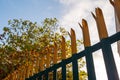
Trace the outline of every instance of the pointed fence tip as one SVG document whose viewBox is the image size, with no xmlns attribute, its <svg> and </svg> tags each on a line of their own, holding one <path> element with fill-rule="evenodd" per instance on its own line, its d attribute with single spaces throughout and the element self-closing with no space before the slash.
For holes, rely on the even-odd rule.
<svg viewBox="0 0 120 80">
<path fill-rule="evenodd" d="M 71 27 L 71 31 L 74 31 L 73 27 L 72 29 Z"/>
<path fill-rule="evenodd" d="M 54 43 L 54 47 L 57 47 L 57 45 L 55 41 Z"/>
<path fill-rule="evenodd" d="M 83 26 L 78 22 L 79 25 L 82 30 L 83 28 Z"/>
<path fill-rule="evenodd" d="M 82 22 L 87 22 L 83 17 Z"/>
<path fill-rule="evenodd" d="M 71 28 L 71 36 L 75 36 L 75 30 Z"/>
<path fill-rule="evenodd" d="M 101 10 L 101 8 L 100 7 L 96 7 L 95 10 L 96 11 L 97 10 Z"/>
<path fill-rule="evenodd" d="M 82 19 L 82 23 L 83 27 L 86 27 L 87 23 L 88 22 L 84 19 Z"/>
<path fill-rule="evenodd" d="M 95 20 L 96 20 L 96 17 L 94 13 L 92 11 L 91 13 L 92 15 Z"/>
<path fill-rule="evenodd" d="M 102 13 L 102 9 L 98 7 L 96 8 L 95 9 L 96 15 L 101 15 Z"/>
<path fill-rule="evenodd" d="M 69 37 L 71 38 L 71 34 L 68 32 Z"/>
<path fill-rule="evenodd" d="M 102 10 L 98 7 L 94 9 L 96 10 L 94 11 L 100 11 Z"/>
<path fill-rule="evenodd" d="M 109 1 L 114 8 L 114 1 L 110 0 Z"/>
<path fill-rule="evenodd" d="M 62 41 L 65 41 L 65 39 L 63 35 L 62 37 Z"/>
</svg>

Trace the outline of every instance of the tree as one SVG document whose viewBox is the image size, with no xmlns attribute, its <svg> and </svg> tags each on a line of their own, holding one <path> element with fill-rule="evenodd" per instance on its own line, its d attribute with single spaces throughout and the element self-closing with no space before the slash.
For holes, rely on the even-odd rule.
<svg viewBox="0 0 120 80">
<path fill-rule="evenodd" d="M 38 25 L 35 21 L 34 23 L 28 20 L 24 20 L 20 19 L 20 20 L 17 19 L 9 20 L 8 23 L 9 26 L 8 27 L 4 27 L 3 30 L 4 31 L 3 34 L 0 35 L 1 42 L 0 43 L 0 72 L 4 73 L 4 74 L 0 76 L 1 77 L 3 78 L 4 77 L 9 73 L 15 70 L 20 66 L 24 64 L 25 62 L 32 63 L 35 61 L 34 56 L 38 54 L 32 54 L 31 51 L 39 53 L 40 56 L 39 57 L 46 55 L 46 47 L 52 48 L 50 47 L 54 45 L 54 42 L 57 43 L 58 49 L 58 54 L 62 54 L 61 53 L 60 49 L 61 43 L 61 37 L 63 36 L 67 37 L 68 36 L 68 32 L 58 24 L 58 20 L 55 18 L 47 18 L 40 24 L 42 25 Z M 69 55 L 71 54 L 70 47 L 70 42 L 71 41 L 67 40 L 67 46 L 66 44 L 68 56 Z M 78 44 L 81 44 L 80 40 L 78 40 Z M 81 62 L 83 62 L 85 61 L 81 60 Z M 51 56 L 53 56 L 52 54 Z M 60 56 L 62 55 L 58 55 Z M 38 58 L 37 56 L 36 58 Z M 83 64 L 85 63 L 81 63 Z"/>
</svg>

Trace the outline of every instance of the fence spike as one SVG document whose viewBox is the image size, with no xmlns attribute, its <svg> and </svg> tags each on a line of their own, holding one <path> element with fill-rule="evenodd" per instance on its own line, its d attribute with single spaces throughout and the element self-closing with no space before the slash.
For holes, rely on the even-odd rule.
<svg viewBox="0 0 120 80">
<path fill-rule="evenodd" d="M 79 23 L 78 23 L 81 29 L 83 29 L 83 26 Z"/>
<path fill-rule="evenodd" d="M 54 54 L 53 63 L 56 64 L 57 62 L 57 56 L 58 58 L 57 51 L 57 45 L 54 41 Z"/>
<path fill-rule="evenodd" d="M 115 1 L 110 0 L 110 2 L 114 8 L 115 14 L 115 19 L 116 27 L 116 31 L 119 32 L 120 30 L 120 0 L 113 0 Z M 118 41 L 117 44 L 119 56 L 120 56 L 120 41 Z"/>
<path fill-rule="evenodd" d="M 92 15 L 95 20 L 96 20 L 96 17 L 94 13 L 92 11 L 91 13 Z"/>
<path fill-rule="evenodd" d="M 65 48 L 66 50 L 65 45 L 65 39 L 62 35 L 62 58 L 63 60 L 66 59 L 66 53 Z"/>
<path fill-rule="evenodd" d="M 113 1 L 114 5 L 113 6 L 115 10 L 115 13 L 118 19 L 118 20 L 120 24 L 120 0 L 115 0 Z"/>
<path fill-rule="evenodd" d="M 44 56 L 42 56 L 40 64 L 40 71 L 43 71 L 44 69 Z"/>
<path fill-rule="evenodd" d="M 83 34 L 84 46 L 87 47 L 91 46 L 90 38 L 89 34 L 87 21 L 84 19 L 82 19 L 82 24 L 83 25 L 79 24 L 82 29 Z"/>
<path fill-rule="evenodd" d="M 50 54 L 51 52 L 48 47 L 47 57 L 46 55 L 47 61 L 46 67 L 49 68 L 50 66 Z"/>
<path fill-rule="evenodd" d="M 23 65 L 22 65 L 20 70 L 21 72 L 21 76 L 20 80 L 24 80 L 25 79 L 24 75 L 25 77 L 25 70 Z"/>
<path fill-rule="evenodd" d="M 88 80 L 93 80 L 91 79 L 96 80 L 94 67 L 93 58 L 91 52 L 87 51 L 86 51 L 87 55 L 85 56 L 87 69 L 88 76 Z M 82 26 L 80 25 L 82 28 L 83 36 L 84 46 L 86 50 L 90 45 L 91 46 L 90 38 L 89 33 L 88 25 L 86 20 L 84 19 L 82 19 Z"/>
<path fill-rule="evenodd" d="M 69 37 L 71 38 L 71 34 L 68 32 Z"/>
<path fill-rule="evenodd" d="M 91 46 L 90 38 L 89 33 L 87 21 L 84 19 L 82 19 L 83 30 L 84 34 L 84 40 L 85 44 L 84 42 L 85 46 L 86 47 Z"/>
<path fill-rule="evenodd" d="M 108 1 L 112 4 L 113 8 L 114 6 L 114 2 L 111 0 Z"/>
<path fill-rule="evenodd" d="M 99 36 L 100 40 L 104 38 L 107 38 L 108 36 L 108 35 L 107 31 L 106 26 L 103 15 L 102 10 L 98 7 L 99 8 L 95 8 L 96 18 L 95 18 L 98 30 L 99 34 Z"/>
<path fill-rule="evenodd" d="M 76 41 L 76 37 L 75 32 L 71 27 L 71 42 L 72 54 L 75 54 L 77 52 Z"/>
<path fill-rule="evenodd" d="M 36 64 L 35 69 L 35 73 L 38 73 L 39 67 L 39 59 L 38 55 L 39 57 L 38 53 L 36 53 L 38 58 L 36 61 L 36 62 L 35 66 Z"/>
<path fill-rule="evenodd" d="M 29 66 L 27 61 L 26 70 L 26 76 L 24 77 L 28 78 L 29 76 L 29 70 L 30 72 Z"/>
</svg>

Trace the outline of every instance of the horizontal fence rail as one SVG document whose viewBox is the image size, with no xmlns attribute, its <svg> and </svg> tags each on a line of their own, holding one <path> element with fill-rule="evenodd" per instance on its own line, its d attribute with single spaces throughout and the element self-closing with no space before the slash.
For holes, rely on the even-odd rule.
<svg viewBox="0 0 120 80">
<path fill-rule="evenodd" d="M 29 77 L 31 78 L 25 79 L 28 80 L 35 80 L 44 74 L 51 72 L 63 66 L 64 65 L 66 65 L 72 62 L 74 61 L 72 60 L 76 61 L 81 58 L 87 55 L 86 51 L 92 52 L 91 53 L 91 54 L 96 51 L 102 48 L 107 47 L 103 45 L 111 45 L 113 43 L 118 41 L 119 39 L 120 41 L 120 32 L 119 32 L 115 34 L 110 37 L 106 38 L 102 40 L 98 43 L 94 45 L 87 48 L 85 49 L 87 50 L 83 50 L 83 51 L 76 54 L 73 54 L 73 56 L 67 59 L 66 59 L 63 61 L 59 63 L 52 66 L 53 67 L 47 68 L 47 69 L 36 74 L 34 74 L 34 76 Z M 113 75 L 115 73 L 112 72 L 109 74 Z M 114 80 L 116 80 L 119 80 L 118 75 L 116 78 L 118 78 Z M 113 80 L 115 79 L 108 79 L 111 80 Z M 56 74 L 52 75 L 55 76 L 55 75 Z M 76 80 L 75 78 L 74 80 Z"/>
<path fill-rule="evenodd" d="M 102 50 L 103 57 L 105 64 L 106 71 L 108 80 L 119 80 L 119 78 L 116 66 L 113 55 L 113 50 L 112 52 L 111 44 L 115 43 L 120 41 L 120 31 L 119 31 L 115 34 L 109 37 L 108 34 L 104 18 L 103 13 L 101 9 L 97 7 L 96 9 L 95 7 L 95 13 L 92 13 L 92 15 L 95 20 L 97 26 L 100 42 L 96 43 L 98 44 L 91 45 L 89 30 L 87 22 L 85 19 L 82 19 L 82 24 L 79 23 L 80 28 L 82 29 L 83 39 L 84 49 L 86 49 L 82 51 L 77 53 L 77 48 L 75 31 L 72 28 L 69 34 L 71 40 L 70 51 L 72 56 L 68 58 L 67 59 L 67 54 L 65 45 L 66 45 L 65 39 L 62 35 L 61 48 L 60 47 L 61 52 L 61 59 L 59 59 L 58 54 L 58 50 L 59 46 L 55 42 L 53 46 L 47 46 L 45 49 L 45 50 L 47 54 L 44 56 L 40 57 L 40 54 L 36 52 L 30 52 L 30 56 L 34 55 L 31 53 L 37 54 L 36 57 L 35 61 L 32 63 L 27 63 L 27 62 L 12 73 L 10 74 L 4 79 L 3 80 L 41 80 L 58 80 L 58 75 L 57 77 L 58 69 L 61 68 L 61 76 L 62 80 L 67 80 L 67 66 L 68 64 L 72 64 L 71 69 L 72 67 L 72 72 L 73 80 L 80 80 L 79 69 L 79 67 L 78 69 L 79 64 L 78 60 L 85 56 L 86 63 L 88 80 L 96 80 L 96 74 L 95 72 L 93 58 L 92 53 L 100 49 Z M 115 13 L 116 23 L 117 27 L 120 28 L 120 4 L 120 0 L 113 0 L 115 1 L 109 0 L 112 5 L 113 5 Z M 51 53 L 53 54 L 52 59 L 50 57 Z M 118 51 L 120 55 L 120 50 L 118 46 Z M 52 76 L 52 79 L 49 78 Z"/>
</svg>

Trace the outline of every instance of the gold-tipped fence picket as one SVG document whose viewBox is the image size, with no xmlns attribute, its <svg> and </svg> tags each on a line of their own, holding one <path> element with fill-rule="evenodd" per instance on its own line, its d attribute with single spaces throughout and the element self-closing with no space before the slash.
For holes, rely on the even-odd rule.
<svg viewBox="0 0 120 80">
<path fill-rule="evenodd" d="M 93 12 L 92 15 L 96 22 L 99 35 L 100 40 L 101 41 L 96 44 L 91 46 L 90 36 L 87 22 L 85 19 L 82 19 L 82 24 L 79 23 L 80 28 L 81 27 L 83 34 L 83 39 L 85 50 L 84 50 L 81 52 L 77 53 L 76 43 L 76 39 L 75 32 L 72 28 L 70 33 L 71 43 L 71 49 L 72 55 L 70 58 L 66 58 L 66 50 L 65 43 L 66 45 L 65 39 L 62 35 L 61 47 L 62 46 L 61 50 L 62 52 L 62 58 L 61 62 L 58 62 L 58 57 L 57 48 L 58 48 L 56 43 L 55 42 L 53 47 L 52 47 L 54 50 L 53 60 L 50 59 L 50 56 L 51 50 L 47 49 L 48 53 L 47 55 L 40 58 L 38 57 L 40 56 L 39 53 L 34 52 L 36 55 L 37 53 L 37 58 L 34 63 L 25 63 L 25 64 L 21 66 L 16 70 L 12 73 L 7 76 L 4 80 L 39 80 L 43 80 L 43 75 L 45 79 L 46 80 L 50 80 L 49 75 L 50 77 L 50 73 L 52 73 L 53 79 L 51 80 L 57 80 L 56 72 L 58 68 L 62 67 L 62 80 L 66 80 L 66 65 L 70 63 L 72 63 L 73 79 L 74 80 L 79 80 L 78 69 L 78 64 L 77 60 L 83 57 L 85 57 L 86 61 L 87 68 L 88 80 L 96 80 L 96 76 L 94 66 L 92 53 L 100 49 L 102 49 L 103 55 L 104 60 L 107 74 L 108 80 L 119 80 L 118 72 L 117 71 L 115 62 L 113 57 L 113 53 L 111 48 L 111 44 L 120 40 L 120 32 L 118 32 L 115 34 L 109 37 L 108 38 L 108 33 L 106 28 L 106 24 L 105 23 L 103 14 L 101 9 L 100 8 L 96 8 L 95 11 L 95 15 Z M 120 0 L 113 0 L 115 1 L 110 0 L 110 2 L 114 7 L 115 13 L 117 18 L 120 24 Z M 46 57 L 47 61 L 45 59 Z M 120 25 L 119 26 L 120 28 Z M 51 65 L 52 64 L 54 65 Z"/>
</svg>

